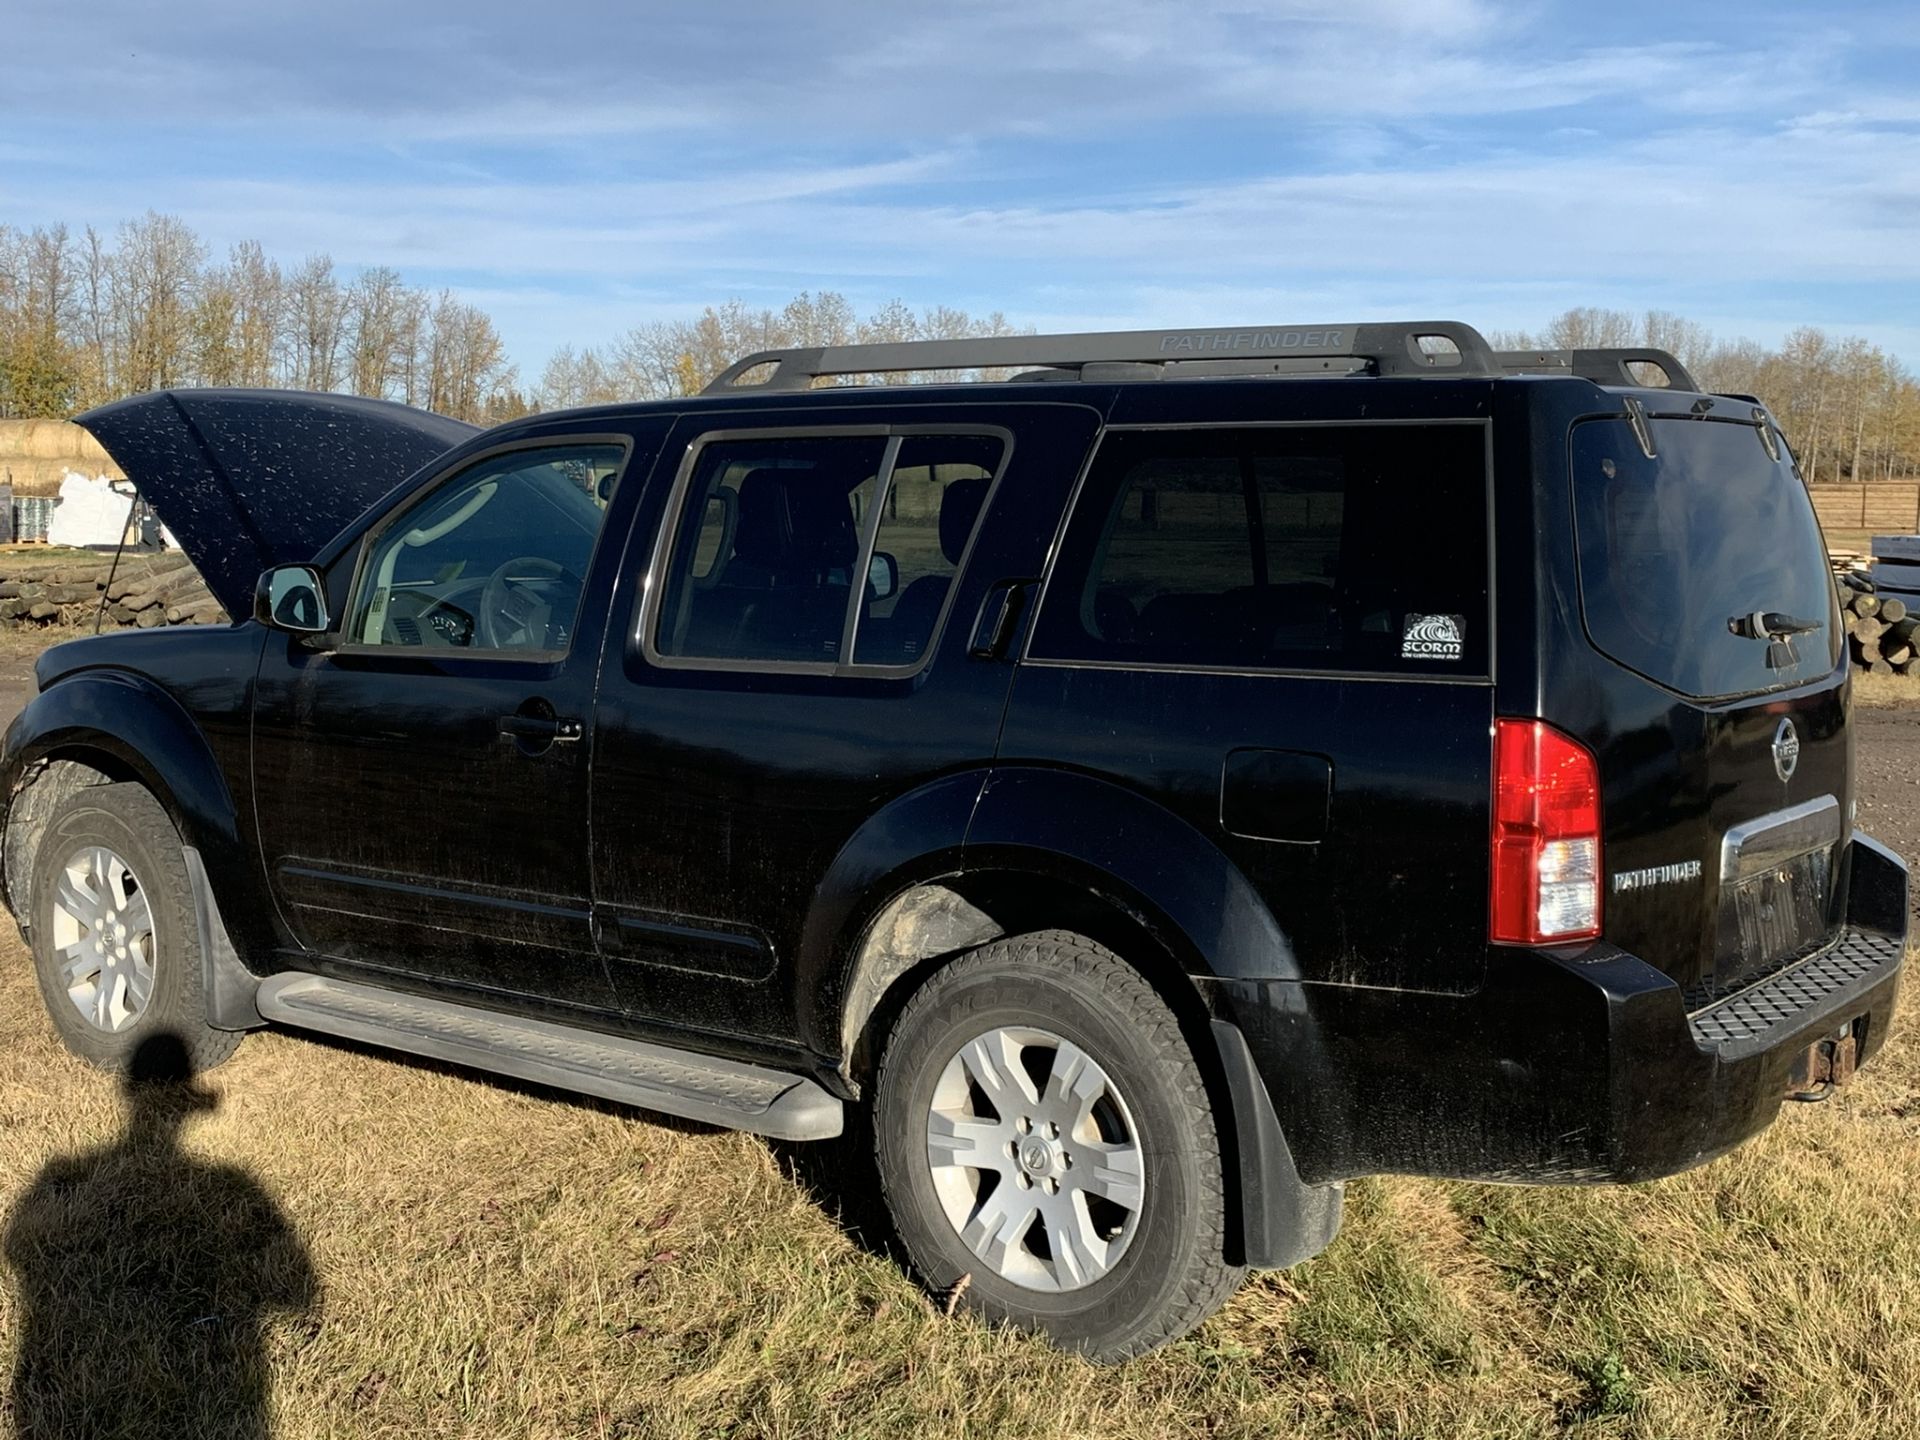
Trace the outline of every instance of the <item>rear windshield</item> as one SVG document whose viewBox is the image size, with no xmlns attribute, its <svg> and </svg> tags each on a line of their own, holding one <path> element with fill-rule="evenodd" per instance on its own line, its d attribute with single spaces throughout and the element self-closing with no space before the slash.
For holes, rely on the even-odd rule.
<svg viewBox="0 0 1920 1440">
<path fill-rule="evenodd" d="M 1831 573 L 1809 497 L 1783 445 L 1774 460 L 1753 423 L 1671 417 L 1649 421 L 1656 458 L 1648 459 L 1628 420 L 1590 420 L 1574 426 L 1571 453 L 1583 613 L 1590 638 L 1609 657 L 1668 688 L 1696 698 L 1724 697 L 1803 683 L 1828 674 L 1837 660 L 1838 624 Z M 1731 620 L 1772 611 L 1817 627 L 1794 638 L 1790 658 L 1765 641 L 1732 633 Z"/>
</svg>

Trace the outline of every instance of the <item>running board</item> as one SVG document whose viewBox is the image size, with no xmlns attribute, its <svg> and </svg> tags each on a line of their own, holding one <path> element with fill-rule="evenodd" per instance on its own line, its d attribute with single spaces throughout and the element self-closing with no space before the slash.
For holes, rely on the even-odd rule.
<svg viewBox="0 0 1920 1440">
<path fill-rule="evenodd" d="M 289 972 L 269 977 L 259 986 L 258 1009 L 266 1019 L 714 1125 L 790 1140 L 827 1139 L 842 1133 L 843 1104 L 810 1079 L 794 1074 L 562 1025 L 305 973 Z"/>
</svg>

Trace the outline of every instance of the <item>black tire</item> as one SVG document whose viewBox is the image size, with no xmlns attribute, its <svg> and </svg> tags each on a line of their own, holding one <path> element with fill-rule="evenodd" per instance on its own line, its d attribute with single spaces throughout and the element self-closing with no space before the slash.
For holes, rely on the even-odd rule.
<svg viewBox="0 0 1920 1440">
<path fill-rule="evenodd" d="M 1237 1289 L 1247 1272 L 1225 1260 L 1227 1209 L 1216 1122 L 1201 1073 L 1171 1009 L 1138 972 L 1092 940 L 1069 932 L 1047 930 L 994 942 L 937 971 L 904 1007 L 888 1038 L 877 1078 L 874 1108 L 875 1147 L 881 1184 L 900 1238 L 920 1279 L 939 1296 L 959 1292 L 959 1304 L 984 1318 L 1046 1333 L 1055 1343 L 1101 1361 L 1124 1360 L 1172 1340 L 1203 1322 Z M 1077 1046 L 1104 1071 L 1124 1100 L 1144 1162 L 1145 1184 L 1131 1239 L 1107 1272 L 1080 1288 L 1046 1291 L 1011 1282 L 970 1248 L 943 1207 L 927 1154 L 930 1111 L 948 1063 L 972 1040 L 1000 1028 L 1040 1028 Z"/>
<path fill-rule="evenodd" d="M 243 1035 L 214 1029 L 206 1023 L 203 964 L 191 888 L 180 838 L 165 810 L 145 788 L 129 782 L 83 788 L 57 807 L 40 839 L 33 863 L 31 949 L 42 998 L 57 1034 L 71 1053 L 102 1069 L 125 1073 L 143 1041 L 165 1033 L 178 1037 L 195 1072 L 213 1067 L 231 1056 Z M 144 1009 L 121 1029 L 110 1031 L 89 1023 L 69 995 L 56 947 L 55 890 L 68 860 L 92 845 L 104 847 L 125 860 L 147 901 L 153 922 L 152 989 Z"/>
</svg>

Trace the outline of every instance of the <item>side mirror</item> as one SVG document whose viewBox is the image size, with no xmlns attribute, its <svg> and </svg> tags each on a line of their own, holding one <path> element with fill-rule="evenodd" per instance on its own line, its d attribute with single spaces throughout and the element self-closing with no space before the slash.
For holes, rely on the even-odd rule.
<svg viewBox="0 0 1920 1440">
<path fill-rule="evenodd" d="M 875 551 L 871 557 L 867 582 L 874 600 L 884 600 L 894 595 L 899 587 L 899 572 L 896 557 L 889 552 Z"/>
<path fill-rule="evenodd" d="M 257 583 L 254 600 L 254 619 L 271 628 L 298 635 L 325 634 L 330 624 L 322 577 L 311 565 L 289 564 L 274 567 L 262 573 Z"/>
</svg>

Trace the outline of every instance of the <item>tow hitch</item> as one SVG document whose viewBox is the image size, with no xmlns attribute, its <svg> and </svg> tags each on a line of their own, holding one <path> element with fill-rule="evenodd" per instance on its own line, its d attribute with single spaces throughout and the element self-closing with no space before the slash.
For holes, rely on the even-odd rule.
<svg viewBox="0 0 1920 1440">
<path fill-rule="evenodd" d="M 1797 1058 L 1787 1076 L 1787 1098 L 1808 1102 L 1825 1101 L 1837 1088 L 1851 1081 L 1856 1068 L 1858 1050 L 1854 1023 L 1850 1023 L 1832 1035 L 1817 1041 Z"/>
</svg>

